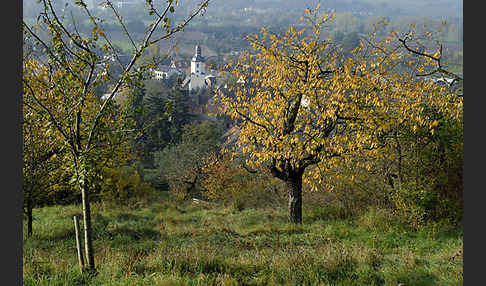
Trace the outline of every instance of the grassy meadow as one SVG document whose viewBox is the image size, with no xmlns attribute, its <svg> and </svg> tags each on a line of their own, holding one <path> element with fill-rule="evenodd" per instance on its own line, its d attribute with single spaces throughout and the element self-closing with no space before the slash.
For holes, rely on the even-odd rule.
<svg viewBox="0 0 486 286">
<path fill-rule="evenodd" d="M 334 207 L 311 207 L 304 205 L 303 225 L 294 225 L 287 222 L 286 209 L 249 209 L 238 210 L 215 205 L 196 205 L 191 202 L 181 203 L 172 202 L 166 197 L 161 197 L 144 204 L 119 206 L 96 204 L 92 205 L 96 275 L 81 274 L 77 260 L 73 222 L 73 215 L 81 215 L 80 205 L 54 206 L 34 209 L 33 237 L 27 238 L 24 228 L 23 259 L 23 285 L 276 285 L 463 285 L 463 243 L 462 228 L 436 224 L 431 224 L 414 230 L 388 210 L 370 209 L 360 215 L 345 215 L 343 211 Z"/>
</svg>

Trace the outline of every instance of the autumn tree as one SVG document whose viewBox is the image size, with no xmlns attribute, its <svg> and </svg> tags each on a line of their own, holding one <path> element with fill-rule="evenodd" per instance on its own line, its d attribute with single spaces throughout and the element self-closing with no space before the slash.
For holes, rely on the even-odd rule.
<svg viewBox="0 0 486 286">
<path fill-rule="evenodd" d="M 113 13 L 132 47 L 132 54 L 128 63 L 124 65 L 108 34 L 103 31 L 103 19 L 94 16 L 82 0 L 74 2 L 74 9 L 84 15 L 91 26 L 88 34 L 78 30 L 76 22 L 56 9 L 50 0 L 41 0 L 42 11 L 39 16 L 37 25 L 31 26 L 24 22 L 23 27 L 25 41 L 31 43 L 44 53 L 30 54 L 24 58 L 24 71 L 23 83 L 24 97 L 30 97 L 35 104 L 37 111 L 45 115 L 49 123 L 46 131 L 54 132 L 59 137 L 67 151 L 75 178 L 76 186 L 81 191 L 83 212 L 84 238 L 87 266 L 87 270 L 95 271 L 91 225 L 91 215 L 89 197 L 90 179 L 96 176 L 100 154 L 116 145 L 111 144 L 119 141 L 110 139 L 121 134 L 129 134 L 129 126 L 117 125 L 115 115 L 118 111 L 113 101 L 114 97 L 125 88 L 132 88 L 152 66 L 135 66 L 136 61 L 148 47 L 170 37 L 184 28 L 190 21 L 207 7 L 208 0 L 202 1 L 190 15 L 179 23 L 171 23 L 169 15 L 175 11 L 178 1 L 169 0 L 164 4 L 155 5 L 152 1 L 146 1 L 146 7 L 153 20 L 146 30 L 142 39 L 133 38 L 127 30 L 123 19 L 111 1 L 105 1 L 104 5 Z M 113 80 L 113 86 L 108 92 L 108 96 L 101 101 L 95 97 L 94 92 L 96 88 L 111 79 L 110 66 L 119 66 L 122 74 Z M 45 94 L 55 97 L 55 101 L 46 100 Z"/>
<path fill-rule="evenodd" d="M 53 132 L 46 132 L 46 126 L 49 122 L 45 116 L 36 112 L 35 103 L 29 101 L 30 97 L 23 97 L 23 117 L 22 124 L 23 144 L 22 148 L 23 152 L 23 177 L 23 191 L 24 213 L 27 218 L 27 235 L 30 237 L 33 233 L 33 216 L 32 212 L 34 207 L 39 204 L 38 200 L 43 194 L 56 180 L 53 180 L 52 173 L 55 169 L 60 167 L 62 159 L 65 154 L 65 150 Z"/>
<path fill-rule="evenodd" d="M 307 22 L 308 26 L 298 31 L 292 26 L 281 35 L 275 34 L 262 27 L 261 33 L 247 36 L 254 51 L 242 55 L 237 62 L 231 65 L 234 76 L 243 82 L 227 91 L 221 90 L 216 94 L 220 112 L 230 116 L 237 125 L 237 140 L 233 152 L 248 154 L 247 165 L 255 169 L 265 168 L 285 183 L 288 195 L 288 215 L 291 222 L 302 223 L 302 185 L 307 182 L 313 189 L 325 183 L 326 170 L 333 167 L 339 160 L 347 160 L 360 150 L 378 153 L 384 146 L 382 138 L 398 124 L 405 122 L 433 129 L 436 123 L 421 112 L 426 105 L 433 106 L 440 110 L 447 110 L 451 116 L 461 116 L 462 101 L 454 94 L 430 81 L 417 77 L 429 68 L 436 68 L 436 62 L 427 56 L 419 63 L 393 32 L 387 39 L 376 40 L 376 31 L 363 39 L 347 58 L 343 57 L 342 49 L 329 38 L 323 37 L 321 31 L 334 16 L 318 14 L 319 5 L 314 11 L 307 10 L 301 20 Z M 409 70 L 395 68 L 404 62 Z M 438 50 L 430 56 L 439 56 Z"/>
</svg>

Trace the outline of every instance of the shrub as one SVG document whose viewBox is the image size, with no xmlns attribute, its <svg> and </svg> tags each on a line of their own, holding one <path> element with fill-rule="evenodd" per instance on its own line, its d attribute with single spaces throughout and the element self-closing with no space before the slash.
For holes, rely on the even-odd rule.
<svg viewBox="0 0 486 286">
<path fill-rule="evenodd" d="M 392 195 L 396 207 L 415 223 L 427 220 L 441 220 L 445 219 L 451 222 L 459 222 L 462 218 L 463 203 L 462 199 L 463 187 L 462 183 L 463 173 L 463 133 L 462 122 L 459 122 L 441 118 L 434 134 L 422 129 L 415 132 L 405 129 L 401 131 L 402 145 L 406 146 L 402 166 L 401 183 L 393 189 Z"/>
<path fill-rule="evenodd" d="M 130 167 L 127 166 L 119 168 L 103 168 L 101 174 L 101 179 L 97 184 L 94 195 L 96 199 L 106 202 L 120 203 L 124 203 L 133 198 L 143 198 L 149 196 L 152 191 L 150 184 L 142 181 L 137 171 Z"/>
<path fill-rule="evenodd" d="M 171 193 L 175 199 L 187 199 L 191 196 L 199 197 L 201 189 L 200 183 L 203 178 L 202 169 L 205 159 L 213 153 L 219 151 L 219 140 L 222 133 L 221 126 L 217 123 L 208 121 L 204 121 L 200 123 L 195 122 L 184 126 L 183 132 L 181 137 L 182 141 L 178 144 L 168 146 L 161 151 L 154 154 L 157 170 L 160 178 L 165 178 L 168 182 Z"/>
<path fill-rule="evenodd" d="M 232 162 L 227 156 L 224 155 L 217 157 L 213 155 L 204 169 L 204 179 L 201 183 L 205 190 L 205 195 L 209 198 L 228 206 L 230 205 L 238 210 L 241 210 L 246 207 L 263 207 L 280 205 L 284 200 L 280 185 L 282 184 L 279 180 L 264 172 L 250 172 L 236 162 Z"/>
<path fill-rule="evenodd" d="M 324 204 L 330 202 L 340 204 L 353 213 L 360 212 L 371 206 L 383 208 L 393 208 L 413 226 L 418 227 L 429 221 L 437 221 L 444 220 L 450 223 L 458 223 L 462 220 L 463 202 L 462 198 L 463 188 L 462 182 L 463 174 L 463 130 L 462 121 L 451 119 L 432 110 L 426 110 L 427 115 L 438 121 L 433 133 L 428 126 L 415 128 L 411 125 L 403 124 L 383 135 L 383 145 L 385 146 L 379 154 L 364 151 L 358 154 L 353 154 L 352 160 L 344 160 L 332 168 L 323 171 L 325 184 L 321 188 L 323 195 L 327 200 Z"/>
<path fill-rule="evenodd" d="M 312 192 L 309 186 L 304 186 L 305 195 L 304 199 L 315 201 L 309 203 L 314 206 L 322 206 L 342 209 L 346 214 L 346 216 L 351 216 L 361 214 L 367 211 L 370 206 L 382 208 L 388 208 L 393 206 L 389 199 L 390 186 L 387 186 L 385 172 L 379 159 L 370 157 L 366 154 L 354 154 L 352 160 L 339 160 L 334 167 L 322 170 L 324 184 L 318 187 L 317 191 Z"/>
</svg>

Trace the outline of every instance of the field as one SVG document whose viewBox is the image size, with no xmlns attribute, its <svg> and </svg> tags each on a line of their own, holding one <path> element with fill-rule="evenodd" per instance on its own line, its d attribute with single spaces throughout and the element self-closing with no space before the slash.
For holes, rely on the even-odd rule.
<svg viewBox="0 0 486 286">
<path fill-rule="evenodd" d="M 23 285 L 408 285 L 463 285 L 463 235 L 462 228 L 433 224 L 418 229 L 412 229 L 387 210 L 371 209 L 361 215 L 347 216 L 340 209 L 328 207 L 304 207 L 303 225 L 294 225 L 287 222 L 285 209 L 245 209 L 240 211 L 215 205 L 196 205 L 190 202 L 176 204 L 163 196 L 149 203 L 127 206 L 93 204 L 95 262 L 98 270 L 97 275 L 81 274 L 77 261 L 73 221 L 73 215 L 81 215 L 81 206 L 56 206 L 34 209 L 34 236 L 27 239 L 24 232 L 23 261 Z"/>
</svg>

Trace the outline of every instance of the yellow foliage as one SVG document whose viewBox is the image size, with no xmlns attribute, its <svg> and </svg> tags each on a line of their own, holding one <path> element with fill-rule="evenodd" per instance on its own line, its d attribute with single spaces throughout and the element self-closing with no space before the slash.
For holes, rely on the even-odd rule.
<svg viewBox="0 0 486 286">
<path fill-rule="evenodd" d="M 337 156 L 344 160 L 355 152 L 366 149 L 379 154 L 380 145 L 379 137 L 407 120 L 412 125 L 428 125 L 429 118 L 423 118 L 423 106 L 432 106 L 451 116 L 462 116 L 462 99 L 452 92 L 442 89 L 435 84 L 419 80 L 411 73 L 397 70 L 397 65 L 405 60 L 403 50 L 388 47 L 398 41 L 395 31 L 381 42 L 375 40 L 373 33 L 368 38 L 372 45 L 362 44 L 355 49 L 353 58 L 344 59 L 341 53 L 320 37 L 320 29 L 334 17 L 324 16 L 320 22 L 313 23 L 311 27 L 297 32 L 292 26 L 282 35 L 273 34 L 263 29 L 260 34 L 247 36 L 254 51 L 253 56 L 242 55 L 237 63 L 231 66 L 233 75 L 237 78 L 243 78 L 246 83 L 234 86 L 231 90 L 220 90 L 215 97 L 220 112 L 239 122 L 239 134 L 234 152 L 243 152 L 249 156 L 248 164 L 256 166 L 272 166 L 278 171 L 283 173 L 287 170 L 300 170 L 317 163 L 320 169 L 333 168 L 332 159 Z M 313 184 L 321 183 L 322 175 L 315 173 L 303 176 L 306 183 Z M 422 72 L 432 63 L 425 63 L 414 72 Z M 369 48 L 377 57 L 370 56 Z M 314 13 L 307 9 L 305 13 Z M 437 125 L 432 122 L 431 128 Z"/>
</svg>

